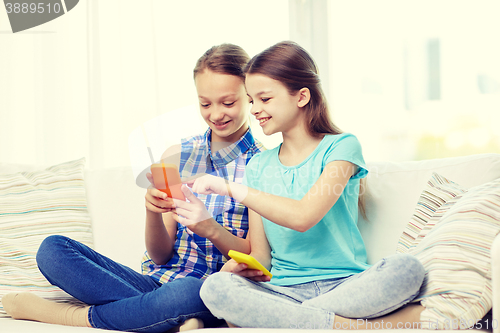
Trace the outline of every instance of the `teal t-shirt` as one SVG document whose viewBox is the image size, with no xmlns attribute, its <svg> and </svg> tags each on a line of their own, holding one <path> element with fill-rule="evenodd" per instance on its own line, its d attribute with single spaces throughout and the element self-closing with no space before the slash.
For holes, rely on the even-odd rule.
<svg viewBox="0 0 500 333">
<path fill-rule="evenodd" d="M 357 226 L 358 212 L 359 179 L 365 177 L 367 173 L 359 142 L 353 134 L 344 133 L 337 135 L 326 135 L 312 153 L 297 166 L 285 166 L 281 164 L 278 155 L 281 145 L 271 150 L 264 151 L 254 156 L 246 167 L 244 182 L 249 187 L 271 194 L 300 200 L 318 179 L 328 163 L 339 160 L 348 161 L 358 166 L 358 170 L 351 178 L 336 203 L 314 227 L 303 233 L 277 225 L 263 217 L 264 229 L 271 248 L 273 277 L 270 283 L 277 285 L 292 285 L 319 280 L 344 277 L 361 272 L 368 268 L 365 246 Z M 322 188 L 326 195 L 337 189 Z M 341 169 L 334 172 L 343 172 Z"/>
</svg>

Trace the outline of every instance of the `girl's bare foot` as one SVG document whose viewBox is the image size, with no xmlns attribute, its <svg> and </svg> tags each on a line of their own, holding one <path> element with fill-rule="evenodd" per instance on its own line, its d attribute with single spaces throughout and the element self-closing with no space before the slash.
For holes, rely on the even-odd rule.
<svg viewBox="0 0 500 333">
<path fill-rule="evenodd" d="M 92 327 L 88 320 L 88 312 L 89 306 L 84 307 L 70 304 L 60 303 L 44 299 L 32 293 L 9 293 L 2 298 L 2 305 L 7 314 L 14 319 L 20 319 L 37 321 L 47 323 L 71 326 Z"/>
</svg>

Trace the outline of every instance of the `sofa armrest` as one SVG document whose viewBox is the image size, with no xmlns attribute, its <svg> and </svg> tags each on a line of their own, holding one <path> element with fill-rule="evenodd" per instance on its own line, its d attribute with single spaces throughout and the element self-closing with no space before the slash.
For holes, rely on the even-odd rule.
<svg viewBox="0 0 500 333">
<path fill-rule="evenodd" d="M 491 259 L 492 281 L 492 297 L 493 295 L 492 304 L 492 315 L 493 319 L 492 321 L 493 333 L 500 333 L 500 328 L 498 324 L 500 319 L 500 233 L 494 240 L 491 249 Z"/>
</svg>

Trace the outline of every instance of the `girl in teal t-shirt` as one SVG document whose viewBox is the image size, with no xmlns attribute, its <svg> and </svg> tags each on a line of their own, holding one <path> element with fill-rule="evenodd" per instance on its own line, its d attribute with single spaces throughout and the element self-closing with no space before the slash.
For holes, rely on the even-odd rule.
<svg viewBox="0 0 500 333">
<path fill-rule="evenodd" d="M 367 173 L 359 142 L 352 134 L 342 133 L 331 122 L 314 61 L 304 49 L 292 42 L 280 42 L 257 55 L 247 64 L 245 86 L 253 104 L 251 112 L 257 119 L 266 135 L 281 132 L 284 141 L 277 148 L 256 154 L 246 167 L 244 185 L 232 183 L 212 176 L 199 177 L 191 186 L 197 193 L 229 195 L 249 208 L 251 254 L 273 273 L 272 280 L 260 271 L 248 269 L 246 265 L 229 260 L 220 272 L 208 277 L 201 290 L 201 297 L 213 314 L 233 325 L 244 327 L 290 328 L 397 328 L 407 323 L 418 323 L 420 313 L 424 308 L 420 305 L 405 306 L 417 295 L 424 276 L 423 264 L 410 255 L 395 255 L 384 259 L 370 267 L 367 263 L 365 246 L 357 226 L 360 181 Z M 183 208 L 184 202 L 175 201 L 177 213 L 183 224 L 197 223 Z"/>
</svg>

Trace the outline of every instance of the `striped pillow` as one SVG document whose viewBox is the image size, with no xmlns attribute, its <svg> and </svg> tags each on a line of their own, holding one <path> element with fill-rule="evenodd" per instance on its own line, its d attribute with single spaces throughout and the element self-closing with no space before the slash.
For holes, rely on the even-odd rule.
<svg viewBox="0 0 500 333">
<path fill-rule="evenodd" d="M 457 202 L 449 208 L 421 240 L 409 253 L 415 255 L 425 267 L 426 275 L 419 296 L 413 301 L 419 301 L 426 308 L 421 315 L 422 324 L 424 329 L 452 329 L 473 327 L 492 308 L 491 261 L 490 250 L 494 239 L 500 231 L 500 178 L 493 181 L 473 188 L 459 198 L 453 200 Z"/>
<path fill-rule="evenodd" d="M 398 253 L 407 253 L 411 248 L 416 246 L 423 236 L 430 230 L 431 226 L 426 226 L 432 217 L 440 217 L 450 208 L 455 201 L 451 200 L 466 192 L 466 189 L 455 183 L 436 173 L 433 173 L 419 199 L 414 213 L 399 239 L 396 251 Z M 439 208 L 439 216 L 435 215 Z M 443 205 L 448 202 L 448 205 Z M 440 209 L 442 207 L 445 209 Z"/>
<path fill-rule="evenodd" d="M 86 196 L 83 177 L 85 158 L 50 167 L 41 171 L 16 173 L 12 174 L 0 174 L 0 298 L 10 292 L 17 291 L 22 292 L 26 291 L 33 292 L 42 297 L 59 301 L 77 301 L 58 288 L 50 284 L 39 271 L 35 260 L 35 256 L 41 242 L 49 235 L 58 234 L 68 236 L 89 246 L 93 245 L 90 217 L 87 210 Z M 0 317 L 6 316 L 2 306 L 0 306 Z"/>
</svg>

